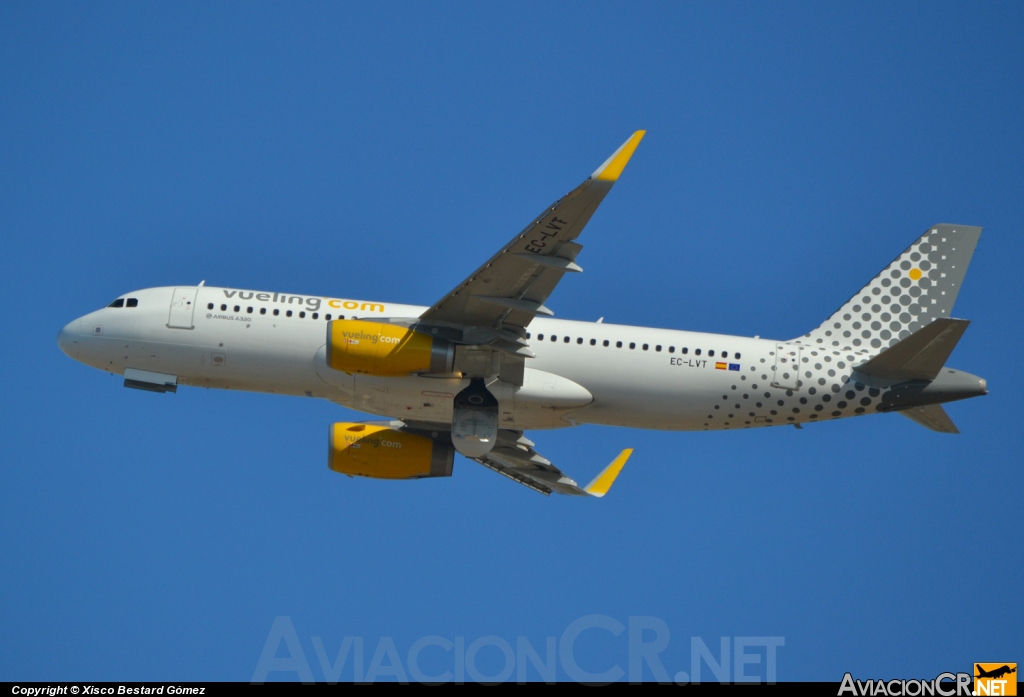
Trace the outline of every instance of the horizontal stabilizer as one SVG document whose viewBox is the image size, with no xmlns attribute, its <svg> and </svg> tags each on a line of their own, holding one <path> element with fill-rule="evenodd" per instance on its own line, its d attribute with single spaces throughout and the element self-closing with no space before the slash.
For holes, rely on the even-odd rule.
<svg viewBox="0 0 1024 697">
<path fill-rule="evenodd" d="M 958 434 L 959 431 L 940 404 L 931 405 L 911 408 L 897 412 L 934 432 Z"/>
<path fill-rule="evenodd" d="M 899 342 L 857 368 L 860 373 L 884 379 L 901 380 L 934 380 L 965 331 L 971 321 L 957 319 L 939 318 Z"/>
</svg>

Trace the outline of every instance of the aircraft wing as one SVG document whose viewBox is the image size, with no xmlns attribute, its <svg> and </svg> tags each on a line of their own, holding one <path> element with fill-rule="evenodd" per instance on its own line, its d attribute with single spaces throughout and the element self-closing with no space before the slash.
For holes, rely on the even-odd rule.
<svg viewBox="0 0 1024 697">
<path fill-rule="evenodd" d="M 495 447 L 487 454 L 474 460 L 517 482 L 546 495 L 553 493 L 588 496 L 603 497 L 608 491 L 633 451 L 629 449 L 623 450 L 596 478 L 583 488 L 534 450 L 534 443 L 523 436 L 521 431 L 500 430 Z"/>
<path fill-rule="evenodd" d="M 638 130 L 583 183 L 552 205 L 483 265 L 423 314 L 419 320 L 427 323 L 498 331 L 495 336 L 524 346 L 525 329 L 536 315 L 553 315 L 544 304 L 564 273 L 583 271 L 574 261 L 582 246 L 575 241 L 594 212 L 620 175 L 645 133 Z"/>
</svg>

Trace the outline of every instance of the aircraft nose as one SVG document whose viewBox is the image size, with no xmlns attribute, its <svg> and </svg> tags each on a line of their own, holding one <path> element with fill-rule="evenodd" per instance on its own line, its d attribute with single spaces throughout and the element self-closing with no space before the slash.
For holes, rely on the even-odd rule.
<svg viewBox="0 0 1024 697">
<path fill-rule="evenodd" d="M 63 352 L 74 360 L 78 360 L 79 338 L 77 327 L 79 320 L 74 320 L 61 329 L 57 336 L 57 341 L 58 345 Z"/>
</svg>

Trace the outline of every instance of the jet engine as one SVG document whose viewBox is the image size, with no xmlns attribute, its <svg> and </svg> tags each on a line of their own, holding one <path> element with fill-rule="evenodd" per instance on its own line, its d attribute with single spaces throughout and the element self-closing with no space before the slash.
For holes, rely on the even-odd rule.
<svg viewBox="0 0 1024 697">
<path fill-rule="evenodd" d="M 453 399 L 453 416 L 451 438 L 454 447 L 466 457 L 475 458 L 487 454 L 493 448 L 497 438 L 499 414 L 499 402 L 487 388 L 482 378 L 473 378 L 468 386 L 458 393 Z"/>
<path fill-rule="evenodd" d="M 451 373 L 454 360 L 454 346 L 446 339 L 396 324 L 358 320 L 336 320 L 329 323 L 326 350 L 327 365 L 331 368 L 351 374 L 358 373 L 386 377 L 396 377 L 416 373 Z"/>
<path fill-rule="evenodd" d="M 413 479 L 431 477 L 451 476 L 455 452 L 451 444 L 433 439 L 428 435 L 402 430 L 383 424 L 353 423 L 335 423 L 330 427 L 329 448 L 329 469 L 350 476 L 360 476 L 383 479 Z"/>
</svg>

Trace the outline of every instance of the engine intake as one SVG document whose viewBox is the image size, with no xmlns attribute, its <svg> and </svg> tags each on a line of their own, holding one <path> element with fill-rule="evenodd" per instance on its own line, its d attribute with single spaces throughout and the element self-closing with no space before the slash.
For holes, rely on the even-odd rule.
<svg viewBox="0 0 1024 697">
<path fill-rule="evenodd" d="M 327 350 L 327 363 L 330 368 L 351 374 L 356 373 L 387 377 L 396 377 L 416 373 L 451 373 L 454 359 L 454 346 L 446 339 L 399 325 L 361 320 L 335 320 L 328 323 Z"/>
<path fill-rule="evenodd" d="M 428 436 L 381 425 L 343 422 L 333 424 L 330 429 L 329 444 L 329 469 L 342 474 L 382 479 L 410 479 L 451 476 L 455 450 L 450 443 L 440 442 Z"/>
</svg>

